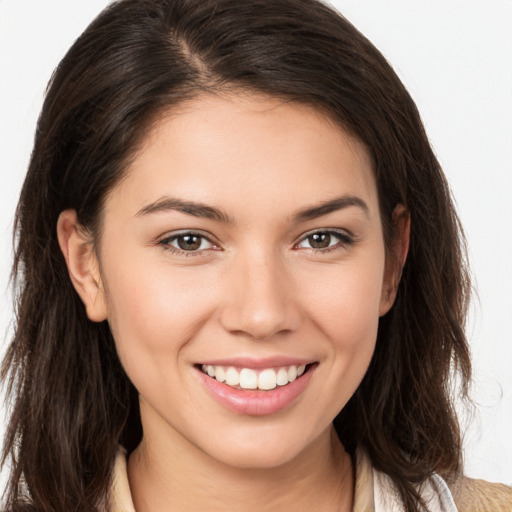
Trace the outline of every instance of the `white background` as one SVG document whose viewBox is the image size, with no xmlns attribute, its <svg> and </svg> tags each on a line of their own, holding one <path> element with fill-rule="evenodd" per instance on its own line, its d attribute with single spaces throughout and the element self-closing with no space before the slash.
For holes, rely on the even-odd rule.
<svg viewBox="0 0 512 512">
<path fill-rule="evenodd" d="M 332 3 L 377 45 L 392 64 L 409 89 L 421 112 L 433 145 L 449 179 L 468 238 L 472 266 L 479 294 L 473 302 L 469 333 L 474 360 L 475 377 L 473 395 L 478 407 L 475 417 L 463 416 L 469 425 L 465 435 L 466 472 L 471 476 L 512 484 L 512 322 L 512 150 L 512 0 L 402 0 L 337 0 Z M 77 36 L 108 2 L 103 0 L 0 0 L 0 347 L 8 338 L 12 311 L 8 289 L 8 275 L 12 255 L 11 242 L 12 217 L 31 149 L 33 134 L 45 87 L 52 71 Z M 0 436 L 5 421 L 0 410 Z"/>
</svg>

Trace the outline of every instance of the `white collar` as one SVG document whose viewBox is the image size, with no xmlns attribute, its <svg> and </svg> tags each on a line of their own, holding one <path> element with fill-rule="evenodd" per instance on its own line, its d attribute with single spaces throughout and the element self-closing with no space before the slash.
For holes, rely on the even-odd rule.
<svg viewBox="0 0 512 512">
<path fill-rule="evenodd" d="M 434 473 L 432 476 L 421 485 L 420 492 L 421 496 L 427 507 L 427 512 L 459 512 L 455 503 L 451 492 L 446 482 L 438 475 Z M 396 488 L 390 477 L 388 475 L 373 469 L 373 480 L 374 494 L 375 512 L 403 512 L 404 508 Z"/>
</svg>

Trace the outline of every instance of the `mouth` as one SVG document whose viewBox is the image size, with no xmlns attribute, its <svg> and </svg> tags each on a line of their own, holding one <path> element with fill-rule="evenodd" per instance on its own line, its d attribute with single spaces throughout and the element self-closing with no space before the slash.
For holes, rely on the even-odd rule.
<svg viewBox="0 0 512 512">
<path fill-rule="evenodd" d="M 195 365 L 199 380 L 208 394 L 224 407 L 239 414 L 254 416 L 262 416 L 274 414 L 288 409 L 296 403 L 309 387 L 309 383 L 314 372 L 319 363 L 315 361 L 309 363 L 301 360 L 293 361 L 276 358 L 266 361 L 245 360 L 241 358 L 236 361 L 228 360 L 200 363 Z"/>
<path fill-rule="evenodd" d="M 210 365 L 205 364 L 197 365 L 202 372 L 218 382 L 239 390 L 255 390 L 268 391 L 287 386 L 295 381 L 310 370 L 315 363 L 308 363 L 310 364 L 292 365 L 278 367 L 260 368 L 256 369 L 250 368 L 239 368 L 232 366 Z"/>
</svg>

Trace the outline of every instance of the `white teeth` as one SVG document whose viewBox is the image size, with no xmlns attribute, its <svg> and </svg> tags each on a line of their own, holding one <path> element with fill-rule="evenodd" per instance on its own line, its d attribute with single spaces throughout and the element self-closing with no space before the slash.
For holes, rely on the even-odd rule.
<svg viewBox="0 0 512 512">
<path fill-rule="evenodd" d="M 201 370 L 206 374 L 220 382 L 225 382 L 227 385 L 244 389 L 251 389 L 270 390 L 274 389 L 278 386 L 284 386 L 294 381 L 298 377 L 304 374 L 307 365 L 280 367 L 277 371 L 272 368 L 264 369 L 259 372 L 248 368 L 243 368 L 239 371 L 233 367 L 227 367 L 208 365 L 202 365 Z"/>
<path fill-rule="evenodd" d="M 215 367 L 215 375 L 214 375 L 217 381 L 221 382 L 225 382 L 226 380 L 226 373 L 223 367 Z"/>
<path fill-rule="evenodd" d="M 250 369 L 245 368 L 240 371 L 240 387 L 244 389 L 258 389 L 258 376 L 255 371 Z"/>
<path fill-rule="evenodd" d="M 229 367 L 225 374 L 225 383 L 231 386 L 238 386 L 240 382 L 240 376 L 238 372 L 235 368 Z"/>
<path fill-rule="evenodd" d="M 284 385 L 288 384 L 288 371 L 284 368 L 280 368 L 277 373 L 277 385 L 283 386 Z"/>
<path fill-rule="evenodd" d="M 276 372 L 272 369 L 266 369 L 261 372 L 258 377 L 258 388 L 262 390 L 268 390 L 273 389 L 277 386 L 277 381 Z"/>
</svg>

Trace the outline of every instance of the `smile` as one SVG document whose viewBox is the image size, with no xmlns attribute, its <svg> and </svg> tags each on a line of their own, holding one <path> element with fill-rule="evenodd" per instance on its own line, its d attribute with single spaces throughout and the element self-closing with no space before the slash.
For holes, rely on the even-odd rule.
<svg viewBox="0 0 512 512">
<path fill-rule="evenodd" d="M 303 375 L 306 369 L 306 365 L 291 365 L 286 367 L 276 368 L 265 368 L 256 370 L 248 368 L 241 368 L 207 365 L 201 365 L 201 371 L 219 382 L 238 389 L 245 389 L 252 390 L 257 389 L 265 391 L 288 385 L 299 377 Z"/>
<path fill-rule="evenodd" d="M 199 381 L 207 392 L 211 396 L 224 407 L 237 413 L 254 416 L 261 416 L 274 414 L 293 406 L 307 389 L 314 373 L 318 366 L 318 362 L 296 361 L 295 365 L 290 361 L 278 361 L 279 357 L 267 362 L 261 361 L 217 361 L 212 364 L 200 363 L 195 366 Z"/>
</svg>

